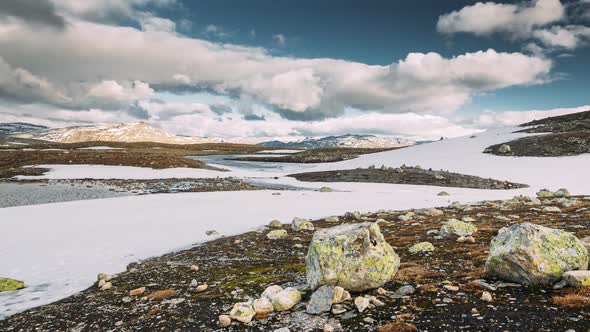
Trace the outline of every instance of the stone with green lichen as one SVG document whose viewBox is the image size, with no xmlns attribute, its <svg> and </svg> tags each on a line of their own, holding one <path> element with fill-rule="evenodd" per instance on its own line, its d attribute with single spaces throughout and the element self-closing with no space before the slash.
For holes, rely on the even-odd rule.
<svg viewBox="0 0 590 332">
<path fill-rule="evenodd" d="M 314 225 L 308 220 L 307 220 L 297 217 L 293 219 L 291 227 L 293 231 L 313 230 L 314 230 Z"/>
<path fill-rule="evenodd" d="M 283 239 L 287 237 L 288 235 L 287 231 L 282 229 L 280 230 L 273 230 L 266 234 L 266 237 L 269 239 L 274 240 Z"/>
<path fill-rule="evenodd" d="M 252 318 L 254 317 L 256 313 L 254 309 L 250 303 L 246 302 L 235 303 L 230 313 L 230 319 L 238 321 L 247 324 L 251 322 Z"/>
<path fill-rule="evenodd" d="M 553 193 L 554 197 L 561 198 L 567 198 L 571 197 L 571 195 L 569 191 L 565 188 L 561 188 Z"/>
<path fill-rule="evenodd" d="M 301 293 L 294 288 L 289 287 L 275 294 L 271 300 L 273 306 L 276 311 L 285 311 L 290 309 L 296 305 L 301 301 Z"/>
<path fill-rule="evenodd" d="M 0 292 L 18 290 L 24 288 L 25 286 L 24 282 L 13 279 L 7 278 L 0 278 Z"/>
<path fill-rule="evenodd" d="M 339 222 L 340 220 L 338 216 L 331 216 L 327 218 L 324 220 L 327 222 Z"/>
<path fill-rule="evenodd" d="M 543 189 L 536 193 L 537 197 L 540 198 L 552 198 L 554 197 L 554 193 L 546 189 Z"/>
<path fill-rule="evenodd" d="M 268 227 L 274 229 L 279 229 L 283 227 L 282 223 L 278 220 L 273 220 L 269 223 Z"/>
<path fill-rule="evenodd" d="M 485 266 L 485 272 L 489 276 L 526 285 L 548 285 L 560 280 L 566 271 L 587 269 L 589 260 L 588 251 L 581 241 L 570 233 L 563 231 L 542 226 L 527 222 L 500 229 L 497 236 L 492 240 L 488 257 Z"/>
<path fill-rule="evenodd" d="M 332 189 L 328 187 L 321 187 L 319 191 L 323 193 L 332 192 L 333 192 L 333 189 Z"/>
<path fill-rule="evenodd" d="M 429 253 L 434 251 L 435 249 L 432 243 L 428 242 L 422 242 L 412 245 L 408 250 L 410 254 L 425 253 Z"/>
<path fill-rule="evenodd" d="M 311 289 L 315 290 L 322 285 L 337 285 L 354 292 L 377 288 L 392 280 L 398 270 L 400 263 L 399 257 L 392 248 L 385 240 L 378 225 L 374 223 L 362 223 L 358 224 L 348 224 L 320 230 L 315 233 L 309 247 L 306 259 L 306 272 L 307 282 Z"/>
<path fill-rule="evenodd" d="M 590 271 L 586 270 L 577 270 L 575 271 L 569 271 L 565 272 L 563 276 L 563 280 L 569 285 L 573 287 L 586 287 L 590 286 Z"/>
<path fill-rule="evenodd" d="M 460 221 L 456 219 L 451 219 L 446 221 L 442 227 L 441 226 L 440 235 L 444 237 L 453 236 L 469 236 L 476 232 L 477 232 L 477 227 L 471 223 L 467 222 Z"/>
</svg>

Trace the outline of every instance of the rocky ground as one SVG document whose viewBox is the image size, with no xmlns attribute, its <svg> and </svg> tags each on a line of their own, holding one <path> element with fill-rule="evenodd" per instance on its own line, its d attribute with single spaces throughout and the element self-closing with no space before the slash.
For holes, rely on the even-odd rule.
<svg viewBox="0 0 590 332">
<path fill-rule="evenodd" d="M 235 158 L 232 160 L 267 162 L 301 163 L 318 163 L 335 162 L 353 159 L 358 157 L 359 155 L 386 151 L 394 149 L 356 148 L 320 148 L 314 149 L 307 150 L 297 153 L 279 157 L 266 156 L 252 157 L 254 156 Z"/>
<path fill-rule="evenodd" d="M 156 330 L 177 331 L 330 331 L 326 324 L 339 331 L 587 331 L 590 326 L 590 291 L 585 288 L 555 288 L 551 286 L 527 287 L 493 278 L 484 273 L 484 266 L 490 250 L 490 242 L 502 227 L 529 222 L 571 232 L 581 239 L 590 235 L 590 198 L 568 198 L 565 191 L 551 192 L 543 191 L 540 199 L 520 197 L 507 201 L 485 202 L 469 205 L 453 204 L 443 208 L 405 211 L 382 211 L 364 214 L 354 213 L 312 221 L 315 230 L 362 222 L 377 222 L 386 242 L 390 244 L 400 257 L 401 264 L 393 279 L 380 288 L 351 294 L 353 298 L 332 306 L 330 311 L 322 314 L 308 314 L 305 308 L 312 294 L 306 283 L 306 255 L 314 232 L 306 220 L 296 219 L 292 225 L 273 222 L 274 230 L 262 229 L 237 236 L 220 238 L 189 249 L 131 264 L 126 271 L 114 276 L 99 275 L 101 282 L 80 293 L 55 303 L 14 315 L 0 322 L 0 331 L 152 331 Z M 246 325 L 235 320 L 227 327 L 218 326 L 219 316 L 229 314 L 235 303 L 259 298 L 261 293 L 271 285 L 294 288 L 302 292 L 302 302 L 285 311 L 261 314 Z M 432 245 L 432 252 L 427 245 L 413 246 L 427 241 Z"/>
<path fill-rule="evenodd" d="M 246 190 L 260 190 L 265 188 L 247 182 L 237 178 L 168 178 L 164 179 L 66 179 L 34 180 L 28 181 L 0 180 L 0 183 L 4 182 L 17 183 L 37 183 L 45 185 L 54 185 L 58 184 L 82 187 L 85 188 L 105 188 L 111 191 L 118 192 L 124 192 L 141 195 L 148 194 L 168 193 L 191 192 L 235 191 Z"/>
<path fill-rule="evenodd" d="M 226 144 L 196 144 L 178 145 L 154 143 L 136 143 L 94 142 L 67 144 L 43 142 L 37 142 L 31 144 L 11 145 L 0 147 L 0 178 L 9 178 L 18 175 L 41 175 L 47 170 L 38 168 L 23 168 L 23 166 L 50 164 L 81 164 L 148 167 L 159 169 L 166 168 L 185 167 L 209 169 L 216 169 L 200 161 L 188 158 L 188 156 L 238 154 L 248 154 L 263 150 L 269 150 L 269 148 L 252 145 Z M 115 149 L 87 149 L 105 146 L 111 147 Z"/>
<path fill-rule="evenodd" d="M 419 167 L 411 167 L 403 166 L 398 168 L 382 167 L 377 168 L 375 167 L 346 170 L 312 172 L 288 175 L 301 181 L 316 182 L 359 182 L 382 183 L 401 184 L 424 185 L 452 187 L 487 189 L 511 189 L 529 187 L 524 184 L 519 184 L 467 175 L 449 172 L 441 170 L 423 169 Z"/>
<path fill-rule="evenodd" d="M 527 133 L 542 133 L 542 135 L 537 135 L 524 137 L 508 142 L 491 146 L 485 149 L 484 153 L 506 156 L 529 156 L 546 157 L 569 156 L 577 155 L 590 152 L 590 111 L 586 111 L 562 116 L 552 117 L 523 124 L 519 126 L 526 128 L 517 132 Z"/>
</svg>

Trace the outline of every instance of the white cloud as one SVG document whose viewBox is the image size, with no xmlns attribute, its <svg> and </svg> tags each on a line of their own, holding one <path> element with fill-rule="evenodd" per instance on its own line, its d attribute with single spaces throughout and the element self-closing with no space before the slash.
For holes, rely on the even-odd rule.
<svg viewBox="0 0 590 332">
<path fill-rule="evenodd" d="M 113 80 L 105 80 L 91 87 L 88 92 L 88 96 L 101 99 L 108 101 L 112 100 L 123 104 L 147 98 L 153 96 L 155 92 L 148 84 L 140 81 L 129 82 L 123 85 Z"/>
<path fill-rule="evenodd" d="M 93 21 L 113 22 L 119 20 L 128 18 L 136 19 L 142 14 L 141 9 L 148 5 L 152 5 L 158 7 L 169 7 L 177 4 L 177 0 L 52 0 L 56 7 L 63 12 L 69 15 L 82 18 Z"/>
<path fill-rule="evenodd" d="M 563 108 L 548 110 L 513 111 L 497 112 L 491 112 L 489 111 L 473 118 L 462 121 L 461 123 L 475 126 L 483 128 L 491 128 L 517 125 L 544 118 L 586 111 L 590 111 L 590 105 L 572 108 Z"/>
<path fill-rule="evenodd" d="M 590 41 L 590 27 L 569 25 L 564 27 L 558 26 L 554 26 L 550 28 L 537 30 L 533 32 L 533 36 L 542 42 L 545 46 L 556 48 L 562 48 L 572 50 Z"/>
<path fill-rule="evenodd" d="M 565 13 L 565 8 L 559 0 L 536 0 L 529 2 L 524 2 L 517 4 L 503 4 L 491 2 L 479 2 L 473 5 L 465 7 L 459 10 L 440 16 L 437 25 L 438 31 L 447 34 L 460 32 L 471 33 L 478 35 L 487 35 L 495 33 L 506 33 L 513 34 L 517 36 L 528 35 L 534 28 L 544 26 L 550 23 L 556 22 L 562 19 Z"/>
<path fill-rule="evenodd" d="M 277 45 L 282 47 L 286 46 L 287 42 L 287 41 L 286 37 L 282 34 L 276 34 L 272 36 L 273 40 Z"/>
<path fill-rule="evenodd" d="M 35 29 L 25 24 L 13 23 L 0 27 L 0 55 L 15 68 L 22 68 L 73 95 L 75 91 L 105 81 L 127 82 L 140 81 L 159 88 L 204 88 L 225 94 L 237 94 L 249 96 L 256 101 L 297 112 L 305 111 L 330 116 L 341 114 L 346 107 L 390 113 L 413 112 L 452 112 L 470 100 L 473 95 L 506 87 L 542 83 L 549 73 L 552 66 L 551 60 L 517 53 L 502 53 L 491 50 L 469 53 L 451 58 L 444 58 L 436 53 L 411 53 L 404 59 L 387 66 L 372 66 L 361 63 L 332 59 L 303 59 L 273 56 L 263 49 L 225 44 L 213 43 L 165 32 L 142 31 L 128 27 L 119 27 L 72 20 L 71 27 L 60 33 Z"/>
<path fill-rule="evenodd" d="M 143 31 L 154 32 L 176 32 L 176 23 L 168 19 L 157 17 L 152 14 L 144 13 L 139 16 L 139 22 L 141 27 Z"/>
<path fill-rule="evenodd" d="M 215 25 L 207 25 L 204 30 L 204 33 L 209 36 L 217 38 L 224 39 L 231 37 L 232 37 L 233 33 L 231 32 L 226 31 L 223 27 Z"/>
</svg>

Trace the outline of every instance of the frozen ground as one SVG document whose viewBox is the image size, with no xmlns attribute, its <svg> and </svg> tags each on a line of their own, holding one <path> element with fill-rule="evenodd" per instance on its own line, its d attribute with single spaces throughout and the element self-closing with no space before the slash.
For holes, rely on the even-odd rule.
<svg viewBox="0 0 590 332">
<path fill-rule="evenodd" d="M 590 194 L 590 178 L 585 174 L 590 164 L 590 155 L 556 158 L 519 158 L 499 157 L 481 153 L 485 147 L 512 139 L 515 135 L 506 129 L 478 135 L 474 138 L 461 138 L 359 157 L 355 160 L 319 165 L 227 163 L 221 159 L 217 160 L 228 172 L 188 169 L 153 170 L 141 168 L 105 166 L 46 166 L 53 169 L 45 178 L 139 178 L 235 176 L 275 184 L 283 184 L 316 189 L 327 184 L 338 192 L 294 191 L 273 195 L 272 191 L 175 194 L 127 197 L 0 209 L 0 227 L 7 236 L 0 241 L 0 271 L 5 276 L 24 280 L 30 287 L 17 292 L 0 294 L 0 315 L 5 315 L 60 299 L 90 286 L 99 272 L 112 273 L 123 270 L 128 263 L 208 240 L 205 231 L 216 228 L 222 235 L 237 234 L 263 226 L 274 218 L 289 222 L 293 217 L 318 218 L 353 210 L 368 211 L 383 209 L 402 209 L 445 205 L 453 201 L 469 202 L 487 199 L 504 199 L 519 194 L 531 194 L 544 187 L 555 189 L 566 187 L 576 194 Z M 507 191 L 499 191 L 385 184 L 339 183 L 304 183 L 283 176 L 297 172 L 365 167 L 373 164 L 390 166 L 415 165 L 529 184 L 531 188 Z M 441 189 L 451 193 L 450 197 L 435 196 Z"/>
</svg>

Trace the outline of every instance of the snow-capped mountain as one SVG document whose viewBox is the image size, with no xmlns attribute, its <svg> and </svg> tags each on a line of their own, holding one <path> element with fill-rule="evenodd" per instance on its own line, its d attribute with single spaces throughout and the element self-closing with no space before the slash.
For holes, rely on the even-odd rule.
<svg viewBox="0 0 590 332">
<path fill-rule="evenodd" d="M 314 148 L 337 147 L 366 148 L 390 148 L 408 146 L 416 144 L 416 142 L 414 141 L 398 138 L 382 137 L 371 135 L 360 135 L 346 134 L 348 135 L 336 136 L 331 136 L 320 138 L 306 138 L 302 140 L 290 142 L 276 141 L 271 141 L 259 143 L 258 145 L 270 147 L 299 148 L 304 148 L 309 149 Z"/>
<path fill-rule="evenodd" d="M 206 138 L 178 136 L 169 133 L 162 129 L 152 127 L 144 122 L 139 123 L 121 124 L 112 124 L 88 126 L 79 126 L 45 130 L 43 131 L 17 135 L 17 137 L 24 138 L 30 138 L 55 142 L 66 143 L 72 143 L 96 141 L 113 142 L 150 142 L 174 144 L 188 144 L 218 142 L 220 140 Z"/>
<path fill-rule="evenodd" d="M 26 123 L 18 122 L 12 123 L 0 123 L 0 136 L 9 135 L 28 133 L 38 131 L 49 129 L 47 127 L 43 126 Z"/>
</svg>

